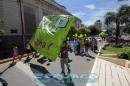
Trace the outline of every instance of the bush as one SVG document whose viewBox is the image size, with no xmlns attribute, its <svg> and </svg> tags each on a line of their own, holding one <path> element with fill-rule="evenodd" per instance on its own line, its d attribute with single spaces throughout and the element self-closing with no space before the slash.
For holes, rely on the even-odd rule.
<svg viewBox="0 0 130 86">
<path fill-rule="evenodd" d="M 106 47 L 110 46 L 110 44 L 105 44 L 107 45 L 103 45 L 105 46 L 101 49 L 106 50 Z"/>
<path fill-rule="evenodd" d="M 124 48 L 122 52 L 118 53 L 118 58 L 130 60 L 130 48 L 126 47 L 127 48 Z"/>
<path fill-rule="evenodd" d="M 117 56 L 119 57 L 117 58 L 126 59 L 128 60 L 128 56 L 127 53 L 123 52 L 120 52 L 120 54 L 119 52 Z"/>
</svg>

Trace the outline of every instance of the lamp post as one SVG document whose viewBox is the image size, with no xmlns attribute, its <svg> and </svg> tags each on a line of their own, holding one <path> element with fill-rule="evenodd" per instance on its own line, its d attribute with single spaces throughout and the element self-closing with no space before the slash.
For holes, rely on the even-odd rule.
<svg viewBox="0 0 130 86">
<path fill-rule="evenodd" d="M 21 27 L 22 35 L 23 45 L 25 49 L 25 36 L 24 25 L 23 16 L 22 5 L 22 1 L 21 0 L 17 0 L 17 1 L 19 8 L 20 19 Z"/>
</svg>

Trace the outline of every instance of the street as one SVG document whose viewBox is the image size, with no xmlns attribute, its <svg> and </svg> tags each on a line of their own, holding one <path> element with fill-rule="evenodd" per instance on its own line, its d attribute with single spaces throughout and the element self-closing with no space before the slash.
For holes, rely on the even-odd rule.
<svg viewBox="0 0 130 86">
<path fill-rule="evenodd" d="M 55 73 L 60 74 L 61 70 L 60 65 L 60 61 L 59 57 L 55 62 L 48 62 L 48 60 L 44 59 L 42 56 L 42 55 L 37 58 L 33 58 L 29 63 L 23 64 L 23 62 L 18 62 L 15 66 L 8 69 L 1 75 L 2 78 L 6 80 L 6 81 L 9 85 L 10 86 L 37 86 L 34 84 L 38 82 L 33 82 L 34 76 L 36 77 L 36 73 L 44 73 L 44 74 L 48 73 L 53 75 Z M 92 57 L 79 56 L 75 56 L 74 53 L 69 53 L 69 56 L 72 61 L 70 64 L 70 68 L 71 70 L 70 74 L 82 74 L 87 73 L 85 74 L 91 73 L 92 68 L 95 60 L 96 54 L 92 53 L 94 52 L 89 51 L 90 55 L 92 55 Z M 88 82 L 83 83 L 79 83 L 73 82 L 73 81 L 72 79 L 72 83 L 65 83 L 65 82 L 61 84 L 60 82 L 59 84 L 57 83 L 54 85 L 54 84 L 50 82 L 51 83 L 41 83 L 43 84 L 37 83 L 41 85 L 39 86 L 45 86 L 43 85 L 49 86 L 65 86 L 63 85 L 68 86 L 86 86 L 86 83 Z M 8 63 L 0 65 L 0 72 L 7 68 L 9 64 L 10 63 Z M 54 80 L 58 80 L 56 79 L 54 77 Z M 22 61 L 24 60 L 23 58 Z M 91 60 L 86 60 L 89 59 Z M 51 78 L 52 79 L 53 81 L 53 78 Z M 70 78 L 71 80 L 71 77 Z"/>
</svg>

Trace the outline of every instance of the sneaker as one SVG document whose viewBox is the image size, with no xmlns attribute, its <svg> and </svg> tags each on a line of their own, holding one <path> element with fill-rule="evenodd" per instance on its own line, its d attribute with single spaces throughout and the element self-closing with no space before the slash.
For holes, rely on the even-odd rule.
<svg viewBox="0 0 130 86">
<path fill-rule="evenodd" d="M 65 71 L 64 73 L 62 70 L 61 75 L 65 76 Z"/>
<path fill-rule="evenodd" d="M 68 73 L 72 72 L 71 71 L 69 67 L 68 69 Z"/>
</svg>

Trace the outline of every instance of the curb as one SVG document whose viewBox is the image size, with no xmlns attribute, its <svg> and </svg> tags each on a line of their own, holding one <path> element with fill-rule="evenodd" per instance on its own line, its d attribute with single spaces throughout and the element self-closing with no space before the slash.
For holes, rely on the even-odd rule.
<svg viewBox="0 0 130 86">
<path fill-rule="evenodd" d="M 99 52 L 96 57 L 95 60 L 93 67 L 91 71 L 91 73 L 94 73 L 96 69 L 97 58 L 99 57 L 101 50 L 102 47 L 100 45 Z M 88 83 L 87 81 L 86 86 L 92 86 L 92 83 Z M 88 77 L 91 78 L 91 76 Z"/>
<path fill-rule="evenodd" d="M 10 58 L 2 60 L 0 60 L 0 64 L 3 64 L 9 62 L 13 60 L 13 57 Z M 25 55 L 19 55 L 16 59 L 15 57 L 15 60 L 19 59 L 18 57 L 20 57 L 20 59 L 23 58 L 27 56 L 27 54 L 23 54 Z"/>
</svg>

